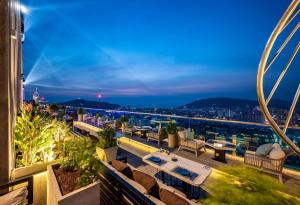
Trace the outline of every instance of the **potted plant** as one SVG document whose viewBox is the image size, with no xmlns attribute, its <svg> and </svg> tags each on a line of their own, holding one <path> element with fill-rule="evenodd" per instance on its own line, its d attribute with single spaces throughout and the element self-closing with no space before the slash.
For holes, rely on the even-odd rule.
<svg viewBox="0 0 300 205">
<path fill-rule="evenodd" d="M 98 158 L 106 162 L 109 162 L 115 159 L 116 159 L 117 153 L 118 148 L 116 139 L 115 138 L 116 133 L 114 129 L 110 127 L 105 127 L 104 130 L 99 132 L 99 141 L 98 141 L 96 150 Z"/>
<path fill-rule="evenodd" d="M 67 205 L 70 204 L 83 204 L 87 205 L 100 204 L 100 197 L 99 172 L 101 162 L 95 157 L 96 143 L 89 138 L 77 137 L 73 139 L 65 142 L 60 154 L 61 157 L 59 163 L 54 165 L 49 165 L 47 168 L 47 180 L 48 186 L 47 203 L 52 205 L 61 204 Z"/>
<path fill-rule="evenodd" d="M 78 117 L 78 121 L 83 121 L 83 116 L 85 113 L 83 109 L 84 108 L 79 108 L 77 111 Z"/>
<path fill-rule="evenodd" d="M 125 132 L 126 127 L 129 120 L 130 119 L 126 116 L 122 115 L 119 120 L 120 120 L 120 121 L 122 124 L 122 132 Z"/>
<path fill-rule="evenodd" d="M 95 116 L 94 120 L 96 120 L 93 122 L 98 124 L 98 120 L 101 116 L 98 112 Z"/>
<path fill-rule="evenodd" d="M 117 121 L 116 119 L 115 125 L 116 129 L 118 129 L 122 128 L 122 122 L 118 119 Z"/>
<path fill-rule="evenodd" d="M 176 138 L 177 134 L 176 136 L 177 132 L 177 128 L 175 123 L 170 122 L 170 123 L 167 124 L 166 128 L 168 135 L 168 146 L 171 148 L 175 148 L 177 144 L 177 136 Z"/>
</svg>

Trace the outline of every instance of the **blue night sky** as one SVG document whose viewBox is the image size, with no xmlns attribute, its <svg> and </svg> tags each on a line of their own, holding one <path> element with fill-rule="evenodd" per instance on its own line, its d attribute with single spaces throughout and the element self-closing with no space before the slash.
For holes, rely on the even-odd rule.
<svg viewBox="0 0 300 205">
<path fill-rule="evenodd" d="M 23 2 L 29 9 L 29 13 L 25 16 L 26 38 L 24 44 L 24 63 L 27 99 L 31 97 L 33 91 L 37 86 L 41 96 L 45 96 L 47 100 L 59 102 L 77 98 L 96 100 L 96 93 L 102 93 L 103 101 L 140 106 L 148 106 L 174 107 L 200 98 L 215 97 L 230 97 L 256 99 L 255 83 L 258 64 L 265 45 L 273 29 L 290 2 L 285 0 L 132 0 L 24 0 Z M 299 71 L 295 71 L 285 84 L 291 86 L 289 90 L 284 89 L 277 97 L 281 98 L 286 97 L 293 92 L 298 82 L 295 76 L 299 76 Z M 286 47 L 286 52 L 292 52 L 298 41 L 294 40 Z M 280 71 L 285 62 L 276 66 Z M 270 73 L 270 79 L 278 73 Z M 287 29 L 291 30 L 294 25 L 290 25 Z"/>
</svg>

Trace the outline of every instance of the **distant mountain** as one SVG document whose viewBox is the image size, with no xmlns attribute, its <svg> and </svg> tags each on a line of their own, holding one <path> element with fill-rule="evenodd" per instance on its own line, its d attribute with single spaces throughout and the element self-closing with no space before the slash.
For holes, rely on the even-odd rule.
<svg viewBox="0 0 300 205">
<path fill-rule="evenodd" d="M 229 98 L 222 97 L 218 98 L 210 98 L 197 100 L 180 107 L 181 108 L 198 109 L 210 107 L 223 108 L 238 108 L 236 107 L 243 108 L 253 108 L 257 106 L 258 106 L 258 101 L 254 100 L 242 99 Z M 275 99 L 271 101 L 270 106 L 270 107 L 275 108 L 287 109 L 290 107 L 291 103 L 287 101 Z"/>
<path fill-rule="evenodd" d="M 77 107 L 97 108 L 102 109 L 116 109 L 120 107 L 120 106 L 116 104 L 112 104 L 107 102 L 102 102 L 92 101 L 81 99 L 74 99 L 76 100 L 71 100 L 66 102 L 60 103 L 61 105 Z"/>
</svg>

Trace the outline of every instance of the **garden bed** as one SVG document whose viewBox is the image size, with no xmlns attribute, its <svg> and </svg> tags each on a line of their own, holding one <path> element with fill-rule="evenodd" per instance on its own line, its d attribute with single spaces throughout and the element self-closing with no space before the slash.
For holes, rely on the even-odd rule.
<svg viewBox="0 0 300 205">
<path fill-rule="evenodd" d="M 47 202 L 48 205 L 80 205 L 84 204 L 87 205 L 100 204 L 100 186 L 99 182 L 94 182 L 86 186 L 80 188 L 75 185 L 76 180 L 79 176 L 79 172 L 64 172 L 59 170 L 59 164 L 49 165 L 47 168 L 47 187 L 48 191 Z"/>
</svg>

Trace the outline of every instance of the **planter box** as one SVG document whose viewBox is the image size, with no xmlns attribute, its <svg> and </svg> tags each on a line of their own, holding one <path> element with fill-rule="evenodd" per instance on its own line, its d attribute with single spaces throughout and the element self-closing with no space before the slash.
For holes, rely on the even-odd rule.
<svg viewBox="0 0 300 205">
<path fill-rule="evenodd" d="M 57 163 L 57 161 L 55 160 L 48 162 L 38 162 L 30 166 L 19 167 L 19 168 L 14 169 L 12 173 L 13 177 L 18 178 L 20 178 L 26 176 L 37 174 L 43 172 L 45 172 L 47 170 L 47 166 L 53 164 Z"/>
<path fill-rule="evenodd" d="M 47 175 L 46 170 L 47 172 L 47 167 L 49 164 L 58 163 L 54 161 L 53 161 L 45 163 L 41 162 L 39 162 L 34 164 L 30 166 L 27 166 L 14 169 L 12 173 L 12 179 L 16 179 L 28 176 L 33 175 L 33 204 L 46 204 L 47 200 Z"/>
<path fill-rule="evenodd" d="M 78 120 L 79 122 L 83 121 L 83 114 L 78 114 Z"/>
<path fill-rule="evenodd" d="M 126 131 L 126 127 L 129 125 L 127 124 L 129 123 L 125 122 L 123 123 L 122 124 L 122 132 L 125 133 Z"/>
<path fill-rule="evenodd" d="M 83 121 L 86 122 L 87 121 L 87 117 L 88 115 L 87 114 L 83 114 Z"/>
<path fill-rule="evenodd" d="M 60 188 L 55 175 L 52 167 L 56 165 L 49 165 L 47 168 L 47 205 L 99 205 L 100 203 L 100 186 L 99 182 L 95 182 L 89 185 L 85 186 L 65 195 L 62 195 Z"/>
<path fill-rule="evenodd" d="M 100 160 L 107 162 L 109 162 L 116 159 L 117 155 L 118 146 L 114 146 L 116 147 L 112 147 L 104 149 L 103 149 L 99 147 L 96 147 L 96 153 Z"/>
<path fill-rule="evenodd" d="M 168 147 L 170 148 L 174 148 L 178 145 L 177 144 L 176 134 L 168 134 Z"/>
</svg>

